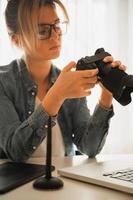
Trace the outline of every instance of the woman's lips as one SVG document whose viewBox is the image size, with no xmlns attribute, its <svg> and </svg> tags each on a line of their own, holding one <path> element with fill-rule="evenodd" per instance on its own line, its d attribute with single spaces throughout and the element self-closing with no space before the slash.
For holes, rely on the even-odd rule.
<svg viewBox="0 0 133 200">
<path fill-rule="evenodd" d="M 51 46 L 50 50 L 56 50 L 60 49 L 61 46 L 59 45 L 57 45 L 52 47 Z"/>
</svg>

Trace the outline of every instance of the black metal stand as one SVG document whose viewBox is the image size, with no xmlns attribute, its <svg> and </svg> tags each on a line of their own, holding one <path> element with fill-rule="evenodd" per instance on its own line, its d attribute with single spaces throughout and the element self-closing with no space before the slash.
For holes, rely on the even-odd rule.
<svg viewBox="0 0 133 200">
<path fill-rule="evenodd" d="M 56 177 L 52 177 L 51 170 L 51 166 L 52 150 L 52 144 L 51 146 L 52 141 L 51 126 L 51 118 L 50 116 L 48 122 L 48 126 L 47 143 L 47 147 L 46 164 L 46 175 L 43 176 L 37 179 L 33 184 L 34 187 L 38 189 L 42 189 L 46 190 L 53 189 L 59 189 L 63 187 L 63 181 Z"/>
</svg>

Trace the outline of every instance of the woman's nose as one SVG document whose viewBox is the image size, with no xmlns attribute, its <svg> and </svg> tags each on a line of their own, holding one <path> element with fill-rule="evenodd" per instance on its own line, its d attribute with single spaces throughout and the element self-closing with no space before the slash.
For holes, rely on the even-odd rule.
<svg viewBox="0 0 133 200">
<path fill-rule="evenodd" d="M 56 38 L 57 40 L 60 36 L 60 35 L 58 31 L 55 31 L 57 30 L 53 28 L 52 30 L 50 39 Z"/>
</svg>

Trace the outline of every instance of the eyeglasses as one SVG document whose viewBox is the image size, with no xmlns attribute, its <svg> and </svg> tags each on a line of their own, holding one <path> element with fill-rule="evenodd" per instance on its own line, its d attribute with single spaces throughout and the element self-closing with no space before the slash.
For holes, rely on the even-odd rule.
<svg viewBox="0 0 133 200">
<path fill-rule="evenodd" d="M 53 28 L 55 32 L 60 35 L 64 35 L 67 31 L 67 26 L 68 22 L 66 21 L 62 22 L 57 22 L 54 24 L 39 24 L 38 27 L 38 33 L 37 35 L 38 39 L 43 40 L 49 39 L 50 38 L 52 34 L 52 32 Z"/>
</svg>

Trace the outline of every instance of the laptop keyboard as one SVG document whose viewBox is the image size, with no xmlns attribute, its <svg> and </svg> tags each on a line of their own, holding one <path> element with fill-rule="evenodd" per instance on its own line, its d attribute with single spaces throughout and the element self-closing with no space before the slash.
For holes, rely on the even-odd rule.
<svg viewBox="0 0 133 200">
<path fill-rule="evenodd" d="M 109 173 L 104 173 L 103 176 L 107 176 L 111 178 L 116 178 L 117 179 L 126 181 L 131 182 L 133 183 L 133 168 L 127 168 L 129 169 L 119 170 Z"/>
</svg>

